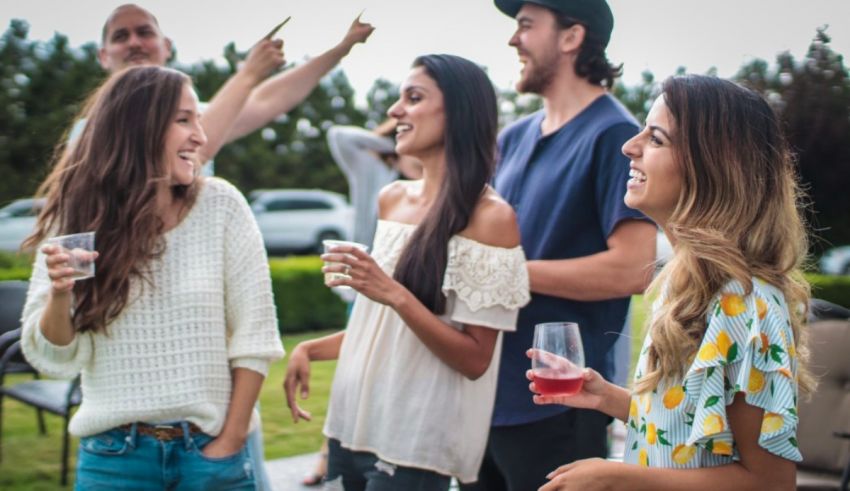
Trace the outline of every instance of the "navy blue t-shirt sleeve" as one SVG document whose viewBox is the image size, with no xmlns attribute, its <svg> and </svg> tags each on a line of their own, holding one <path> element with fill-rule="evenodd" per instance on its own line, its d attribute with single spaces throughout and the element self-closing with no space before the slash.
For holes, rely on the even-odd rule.
<svg viewBox="0 0 850 491">
<path fill-rule="evenodd" d="M 596 205 L 599 215 L 600 225 L 606 237 L 610 236 L 619 222 L 629 219 L 638 219 L 649 220 L 639 211 L 627 207 L 624 202 L 624 197 L 626 193 L 630 159 L 622 153 L 622 147 L 624 143 L 638 133 L 638 127 L 628 123 L 623 123 L 612 126 L 603 132 L 597 140 L 594 152 L 594 163 L 596 167 L 595 186 Z"/>
</svg>

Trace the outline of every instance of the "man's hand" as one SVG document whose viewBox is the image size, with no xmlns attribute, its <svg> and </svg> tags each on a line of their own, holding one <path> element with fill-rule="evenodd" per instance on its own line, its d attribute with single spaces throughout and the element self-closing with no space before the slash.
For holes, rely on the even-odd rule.
<svg viewBox="0 0 850 491">
<path fill-rule="evenodd" d="M 285 62 L 282 39 L 271 39 L 263 38 L 252 48 L 244 62 L 240 66 L 239 70 L 252 78 L 256 84 L 268 77 L 271 72 L 282 66 Z"/>
<path fill-rule="evenodd" d="M 349 28 L 341 44 L 345 46 L 349 51 L 356 43 L 364 43 L 374 31 L 375 27 L 368 23 L 361 22 L 360 20 L 362 13 L 356 17 Z"/>
</svg>

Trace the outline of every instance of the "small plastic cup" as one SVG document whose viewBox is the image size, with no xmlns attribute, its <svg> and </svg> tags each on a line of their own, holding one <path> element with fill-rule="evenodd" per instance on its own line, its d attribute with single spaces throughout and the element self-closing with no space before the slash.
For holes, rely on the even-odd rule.
<svg viewBox="0 0 850 491">
<path fill-rule="evenodd" d="M 351 241 L 335 240 L 323 240 L 324 253 L 329 253 L 333 248 L 341 246 L 347 246 L 359 248 L 365 252 L 368 251 L 368 246 L 363 244 Z M 337 272 L 333 272 L 331 273 L 325 273 L 324 280 L 326 285 L 332 281 L 342 279 L 352 279 L 349 275 Z M 336 286 L 335 288 L 351 290 L 351 288 L 347 286 Z M 335 265 L 341 263 L 329 262 L 323 263 L 327 266 Z"/>
<path fill-rule="evenodd" d="M 68 266 L 75 270 L 71 277 L 76 280 L 91 278 L 95 276 L 95 263 L 94 258 L 95 232 L 87 232 L 54 237 L 47 239 L 47 243 L 51 245 L 58 245 L 69 257 Z"/>
</svg>

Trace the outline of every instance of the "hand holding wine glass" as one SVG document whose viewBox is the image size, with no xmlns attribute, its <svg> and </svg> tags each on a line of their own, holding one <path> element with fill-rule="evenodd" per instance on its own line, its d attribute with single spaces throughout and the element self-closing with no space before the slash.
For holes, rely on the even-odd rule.
<svg viewBox="0 0 850 491">
<path fill-rule="evenodd" d="M 584 368 L 584 356 L 578 324 L 566 322 L 540 324 L 535 326 L 533 346 L 526 354 L 532 361 L 532 369 L 527 371 L 526 377 L 533 382 L 529 385 L 530 390 L 535 393 L 532 400 L 537 404 L 551 404 L 556 403 L 579 408 L 598 408 L 602 402 L 604 392 L 608 384 L 595 370 Z"/>
<path fill-rule="evenodd" d="M 538 392 L 544 395 L 571 395 L 580 391 L 583 383 L 582 372 L 584 365 L 584 353 L 578 324 L 569 322 L 554 322 L 535 325 L 532 352 L 532 375 Z"/>
</svg>

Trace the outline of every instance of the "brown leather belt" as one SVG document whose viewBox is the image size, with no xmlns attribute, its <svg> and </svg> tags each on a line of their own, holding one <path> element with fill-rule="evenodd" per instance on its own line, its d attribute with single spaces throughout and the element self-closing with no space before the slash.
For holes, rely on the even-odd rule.
<svg viewBox="0 0 850 491">
<path fill-rule="evenodd" d="M 144 423 L 136 423 L 136 434 L 141 435 L 152 436 L 161 441 L 170 441 L 176 439 L 185 437 L 182 424 L 170 425 L 152 425 Z M 189 434 L 202 433 L 202 430 L 196 425 L 190 422 L 188 425 Z M 131 433 L 133 424 L 124 424 L 118 428 Z"/>
</svg>

